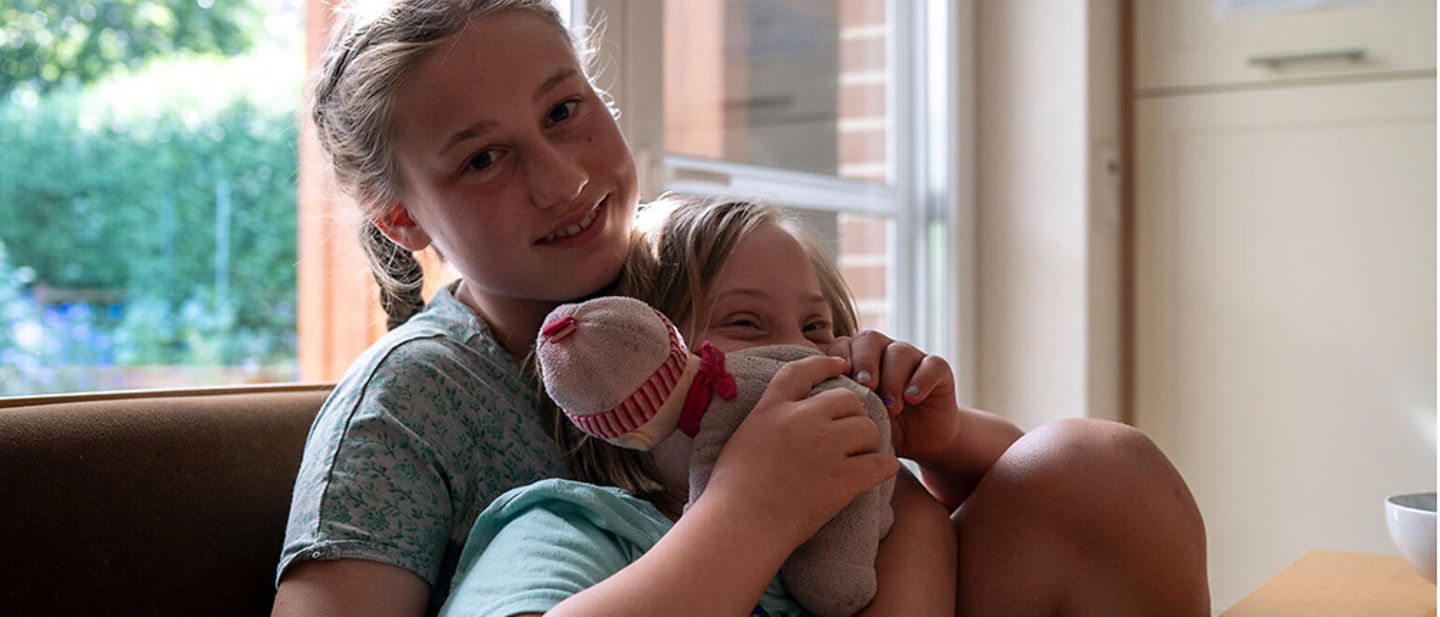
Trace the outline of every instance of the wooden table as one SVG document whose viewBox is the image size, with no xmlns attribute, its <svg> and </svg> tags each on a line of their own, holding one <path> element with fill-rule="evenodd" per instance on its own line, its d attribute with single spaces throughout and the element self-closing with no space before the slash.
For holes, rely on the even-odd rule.
<svg viewBox="0 0 1440 617">
<path fill-rule="evenodd" d="M 1423 578 L 1398 555 L 1319 550 L 1309 552 L 1224 613 L 1222 617 L 1324 617 L 1335 616 L 1414 617 L 1436 615 L 1436 586 Z"/>
</svg>

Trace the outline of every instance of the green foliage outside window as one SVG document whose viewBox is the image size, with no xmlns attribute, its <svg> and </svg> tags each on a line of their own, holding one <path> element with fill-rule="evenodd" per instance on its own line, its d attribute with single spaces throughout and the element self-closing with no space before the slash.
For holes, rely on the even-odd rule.
<svg viewBox="0 0 1440 617">
<path fill-rule="evenodd" d="M 256 35 L 255 10 L 246 2 L 219 0 L 208 9 L 193 1 L 175 4 L 132 1 L 87 3 L 69 1 L 0 3 L 0 49 L 5 49 L 0 102 L 0 325 L 0 395 L 130 387 L 125 371 L 171 366 L 227 367 L 228 373 L 200 379 L 258 379 L 293 379 L 296 351 L 296 110 L 300 97 L 300 59 L 293 49 L 261 50 L 228 59 L 214 54 L 245 49 Z M 35 57 L 17 61 L 11 52 L 18 38 L 46 40 L 30 25 L 94 13 L 93 22 L 120 23 L 133 46 L 122 49 L 58 43 L 66 34 L 53 33 Z M 70 67 L 58 76 L 48 66 Z"/>
</svg>

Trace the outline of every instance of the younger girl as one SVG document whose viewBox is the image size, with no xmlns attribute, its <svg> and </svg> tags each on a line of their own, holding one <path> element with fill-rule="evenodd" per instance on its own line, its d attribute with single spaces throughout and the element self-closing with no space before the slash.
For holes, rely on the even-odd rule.
<svg viewBox="0 0 1440 617">
<path fill-rule="evenodd" d="M 1167 458 L 1144 434 L 1121 424 L 1085 419 L 1060 420 L 1025 433 L 994 415 L 956 405 L 952 373 L 944 360 L 867 330 L 847 338 L 855 326 L 842 281 L 813 247 L 805 249 L 822 293 L 789 270 L 798 259 L 797 235 L 780 231 L 792 227 L 767 207 L 741 203 L 714 207 L 682 206 L 668 217 L 655 237 L 658 271 L 645 278 L 657 284 L 644 295 L 675 320 L 689 341 L 710 340 L 724 351 L 755 345 L 807 342 L 852 358 L 855 379 L 891 400 L 892 434 L 897 455 L 918 462 L 923 485 L 951 514 L 958 548 L 956 613 L 967 615 L 1209 615 L 1204 526 L 1190 492 Z"/>
</svg>

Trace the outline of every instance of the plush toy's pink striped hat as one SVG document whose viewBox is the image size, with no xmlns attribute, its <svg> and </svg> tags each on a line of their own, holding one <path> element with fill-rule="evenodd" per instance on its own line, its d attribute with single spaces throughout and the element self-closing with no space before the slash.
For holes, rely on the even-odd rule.
<svg viewBox="0 0 1440 617">
<path fill-rule="evenodd" d="M 559 307 L 549 314 L 535 345 L 546 391 L 576 426 L 588 434 L 628 447 L 650 447 L 653 443 L 636 443 L 623 437 L 655 421 L 669 424 L 659 430 L 668 433 L 677 421 L 681 401 L 672 398 L 686 371 L 691 357 L 678 330 L 662 313 L 636 299 L 612 296 Z"/>
</svg>

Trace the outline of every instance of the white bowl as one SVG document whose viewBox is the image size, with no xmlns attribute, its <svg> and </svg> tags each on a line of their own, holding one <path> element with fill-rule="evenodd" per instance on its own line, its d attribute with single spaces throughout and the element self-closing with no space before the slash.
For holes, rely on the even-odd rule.
<svg viewBox="0 0 1440 617">
<path fill-rule="evenodd" d="M 1385 501 L 1386 521 L 1392 541 L 1406 561 L 1416 568 L 1422 576 L 1432 583 L 1436 583 L 1436 492 L 1394 495 Z"/>
</svg>

